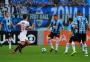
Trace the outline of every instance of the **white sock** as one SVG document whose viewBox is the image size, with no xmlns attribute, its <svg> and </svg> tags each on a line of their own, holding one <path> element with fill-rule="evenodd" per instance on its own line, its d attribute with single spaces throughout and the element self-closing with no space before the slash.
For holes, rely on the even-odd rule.
<svg viewBox="0 0 90 62">
<path fill-rule="evenodd" d="M 52 49 L 54 49 L 51 38 L 49 41 L 49 43 Z"/>
<path fill-rule="evenodd" d="M 74 53 L 75 51 L 75 42 L 72 42 L 72 47 Z"/>
<path fill-rule="evenodd" d="M 11 49 L 11 41 L 8 42 L 9 46 L 9 49 Z"/>
<path fill-rule="evenodd" d="M 85 45 L 81 42 L 80 41 L 80 46 L 81 46 L 83 53 L 84 51 L 84 46 L 82 45 Z"/>
<path fill-rule="evenodd" d="M 67 53 L 69 48 L 69 43 L 66 43 L 66 46 L 65 53 Z"/>
<path fill-rule="evenodd" d="M 54 50 L 58 50 L 59 41 L 57 39 L 56 44 L 56 49 Z"/>
<path fill-rule="evenodd" d="M 86 42 L 85 44 L 83 44 L 85 54 L 88 54 L 87 46 Z"/>
</svg>

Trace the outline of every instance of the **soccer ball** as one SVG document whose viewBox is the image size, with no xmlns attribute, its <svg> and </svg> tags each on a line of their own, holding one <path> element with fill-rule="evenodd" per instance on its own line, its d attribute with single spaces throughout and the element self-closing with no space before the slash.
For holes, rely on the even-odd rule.
<svg viewBox="0 0 90 62">
<path fill-rule="evenodd" d="M 45 53 L 47 51 L 46 48 L 42 48 L 41 51 L 43 53 Z"/>
</svg>

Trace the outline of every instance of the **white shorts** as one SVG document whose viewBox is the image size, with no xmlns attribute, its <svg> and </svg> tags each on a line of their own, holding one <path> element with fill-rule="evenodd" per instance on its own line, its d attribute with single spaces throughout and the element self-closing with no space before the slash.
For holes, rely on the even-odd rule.
<svg viewBox="0 0 90 62">
<path fill-rule="evenodd" d="M 26 31 L 22 31 L 22 33 L 21 31 L 18 37 L 20 41 L 25 41 L 29 39 L 26 37 L 27 33 Z"/>
</svg>

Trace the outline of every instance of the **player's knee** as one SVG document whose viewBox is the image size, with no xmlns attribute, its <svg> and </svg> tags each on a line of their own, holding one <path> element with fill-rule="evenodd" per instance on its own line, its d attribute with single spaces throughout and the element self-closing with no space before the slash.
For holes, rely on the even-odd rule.
<svg viewBox="0 0 90 62">
<path fill-rule="evenodd" d="M 47 37 L 48 40 L 51 40 L 51 37 Z"/>
<path fill-rule="evenodd" d="M 60 40 L 57 36 L 56 39 L 57 41 L 61 41 Z"/>
</svg>

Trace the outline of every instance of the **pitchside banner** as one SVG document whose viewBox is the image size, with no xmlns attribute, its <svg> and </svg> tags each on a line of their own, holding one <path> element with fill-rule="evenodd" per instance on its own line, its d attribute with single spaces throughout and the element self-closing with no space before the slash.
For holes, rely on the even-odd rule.
<svg viewBox="0 0 90 62">
<path fill-rule="evenodd" d="M 15 43 L 15 44 L 19 43 L 18 35 L 21 33 L 18 31 L 16 32 L 12 32 L 8 33 L 10 32 L 4 33 L 6 32 L 0 32 L 0 39 L 1 37 L 0 41 L 4 41 L 5 39 L 6 34 L 10 34 L 12 37 Z M 37 45 L 37 34 L 38 36 L 37 31 L 28 31 L 27 36 L 27 37 L 30 43 L 31 41 L 32 45 Z"/>
<path fill-rule="evenodd" d="M 49 21 L 48 21 L 50 18 L 51 17 L 52 20 L 54 18 L 50 16 L 52 16 L 55 14 L 58 14 L 58 18 L 64 21 L 65 24 L 69 23 L 68 22 L 68 18 L 71 17 L 73 18 L 76 17 L 77 12 L 78 10 L 82 12 L 84 17 L 85 15 L 88 19 L 90 25 L 90 7 L 88 6 L 60 6 L 54 7 L 48 6 L 46 7 L 35 7 L 37 8 L 33 7 L 32 6 L 32 11 L 31 9 L 32 14 L 30 14 L 30 19 L 35 20 L 36 21 L 36 25 L 42 27 L 44 27 L 48 25 Z M 62 15 L 62 16 L 61 17 L 61 15 Z"/>
<path fill-rule="evenodd" d="M 59 45 L 65 45 L 69 40 L 72 34 L 72 33 L 66 30 L 62 30 L 60 35 L 62 40 L 60 41 Z M 48 45 L 48 36 L 50 33 L 51 32 L 47 30 L 43 32 L 44 37 L 43 42 L 44 45 Z M 90 44 L 90 31 L 87 31 L 86 33 L 87 35 L 86 42 L 89 46 Z M 56 39 L 55 41 L 53 38 L 53 44 L 55 44 Z M 78 44 L 78 43 L 77 42 L 77 44 Z"/>
</svg>

